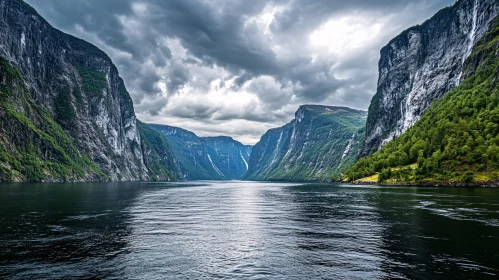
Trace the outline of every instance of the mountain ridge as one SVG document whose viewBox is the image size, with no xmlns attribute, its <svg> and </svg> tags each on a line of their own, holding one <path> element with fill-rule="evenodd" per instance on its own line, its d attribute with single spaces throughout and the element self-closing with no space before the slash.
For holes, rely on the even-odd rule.
<svg viewBox="0 0 499 280">
<path fill-rule="evenodd" d="M 247 171 L 247 164 L 252 147 L 241 143 L 228 136 L 199 137 L 195 133 L 185 129 L 173 126 L 154 124 L 148 124 L 151 128 L 157 131 L 166 137 L 173 148 L 173 152 L 179 164 L 183 177 L 188 180 L 232 180 L 241 179 Z"/>
<path fill-rule="evenodd" d="M 441 10 L 422 24 L 407 29 L 394 38 L 380 51 L 381 57 L 379 63 L 379 76 L 376 94 L 371 101 L 366 128 L 366 138 L 361 157 L 366 156 L 376 151 L 381 147 L 404 132 L 416 122 L 433 101 L 440 99 L 445 93 L 454 88 L 461 82 L 462 66 L 472 47 L 487 31 L 489 22 L 499 13 L 499 1 L 465 0 L 459 0 L 453 5 Z"/>
<path fill-rule="evenodd" d="M 25 102 L 19 105 L 13 113 L 22 115 L 32 109 L 44 114 L 62 128 L 61 137 L 69 136 L 77 151 L 68 155 L 76 158 L 83 154 L 98 167 L 98 174 L 77 172 L 77 177 L 68 174 L 59 174 L 58 178 L 40 169 L 40 180 L 63 181 L 108 180 L 119 181 L 142 180 L 173 180 L 170 170 L 175 170 L 175 166 L 157 164 L 144 157 L 148 149 L 141 139 L 136 122 L 136 118 L 132 101 L 116 67 L 112 62 L 108 55 L 92 44 L 54 28 L 29 5 L 19 0 L 0 0 L 0 56 L 4 58 L 13 69 L 17 69 L 26 88 L 26 93 L 36 106 L 32 106 Z M 4 127 L 4 148 L 12 146 L 16 137 L 9 128 Z M 31 126 L 44 133 L 47 126 L 26 115 L 33 123 L 25 122 L 21 125 Z M 15 155 L 17 161 L 30 156 L 27 150 Z M 42 162 L 44 156 L 38 153 L 32 162 Z M 22 181 L 29 180 L 17 173 L 14 179 Z M 20 94 L 20 91 L 10 91 L 11 94 Z"/>
<path fill-rule="evenodd" d="M 464 65 L 463 81 L 458 87 L 446 93 L 444 97 L 434 103 L 410 129 L 372 155 L 362 159 L 353 166 L 347 173 L 348 180 L 352 180 L 373 175 L 379 182 L 392 183 L 424 183 L 433 184 L 446 183 L 460 185 L 489 185 L 496 186 L 499 179 L 499 76 L 497 71 L 499 64 L 499 15 L 490 23 L 490 31 L 483 36 L 473 48 Z"/>
<path fill-rule="evenodd" d="M 357 157 L 362 142 L 365 119 L 367 112 L 346 107 L 315 105 L 301 105 L 295 113 L 295 118 L 289 123 L 281 127 L 268 130 L 254 147 L 250 158 L 248 171 L 244 178 L 248 180 L 301 181 L 329 181 L 334 178 L 338 179 L 342 171 L 350 166 Z"/>
</svg>

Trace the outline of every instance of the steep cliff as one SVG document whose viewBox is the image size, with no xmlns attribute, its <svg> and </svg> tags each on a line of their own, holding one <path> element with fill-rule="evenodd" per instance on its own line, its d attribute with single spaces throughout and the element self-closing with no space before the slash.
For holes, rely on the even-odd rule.
<svg viewBox="0 0 499 280">
<path fill-rule="evenodd" d="M 313 105 L 300 106 L 295 115 L 295 119 L 285 126 L 269 130 L 253 148 L 250 159 L 248 171 L 244 178 L 250 180 L 262 180 L 327 181 L 339 178 L 342 171 L 349 167 L 355 162 L 363 142 L 363 132 L 366 119 L 366 112 L 342 107 L 332 107 Z"/>
<path fill-rule="evenodd" d="M 246 172 L 248 167 L 248 162 L 252 147 L 244 145 L 237 141 L 229 137 L 199 137 L 192 132 L 179 128 L 170 126 L 150 124 L 149 126 L 162 134 L 166 136 L 178 161 L 183 177 L 188 180 L 226 180 L 241 179 Z"/>
<path fill-rule="evenodd" d="M 373 177 L 380 181 L 397 182 L 427 182 L 431 183 L 440 182 L 466 183 L 479 182 L 498 182 L 499 176 L 499 18 L 495 18 L 491 25 L 490 31 L 477 42 L 463 67 L 462 83 L 433 104 L 413 127 L 372 155 L 362 159 L 351 168 L 347 173 L 349 179 L 353 180 L 379 173 Z"/>
<path fill-rule="evenodd" d="M 379 62 L 379 77 L 377 91 L 371 102 L 366 127 L 365 143 L 361 156 L 365 156 L 374 152 L 387 143 L 404 132 L 415 123 L 432 103 L 442 97 L 445 93 L 459 85 L 462 80 L 463 64 L 466 58 L 470 55 L 473 45 L 488 31 L 489 23 L 499 12 L 499 0 L 459 0 L 451 7 L 443 9 L 430 19 L 421 25 L 413 27 L 405 31 L 391 41 L 381 51 L 381 58 Z"/>
<path fill-rule="evenodd" d="M 59 137 L 67 137 L 76 150 L 72 158 L 86 157 L 96 166 L 89 169 L 83 166 L 84 172 L 61 174 L 43 169 L 37 170 L 43 175 L 36 180 L 126 180 L 173 179 L 167 172 L 171 166 L 161 164 L 161 172 L 157 173 L 156 162 L 146 159 L 143 151 L 147 150 L 138 130 L 132 101 L 118 72 L 109 57 L 95 46 L 53 28 L 32 8 L 21 0 L 0 0 L 0 56 L 6 59 L 11 67 L 19 72 L 18 82 L 4 83 L 4 92 L 9 92 L 11 100 L 22 99 L 22 104 L 16 101 L 16 106 L 8 108 L 4 106 L 4 111 L 10 110 L 15 114 L 23 114 L 31 121 L 15 124 L 20 129 L 37 130 L 41 133 L 49 133 L 49 127 L 34 116 L 43 116 L 56 127 L 62 128 L 58 136 L 53 136 L 57 142 Z M 4 124 L 2 134 L 2 144 L 7 153 L 21 145 L 14 129 Z M 18 174 L 13 180 L 29 180 L 26 174 Z M 15 159 L 22 162 L 27 153 L 18 153 Z M 33 137 L 27 137 L 24 141 L 34 141 Z M 50 161 L 45 154 L 41 158 Z M 3 169 L 12 168 L 6 164 Z M 10 118 L 7 114 L 3 117 Z"/>
<path fill-rule="evenodd" d="M 37 181 L 46 180 L 50 181 L 65 180 L 75 181 L 84 179 L 93 180 L 105 180 L 109 178 L 85 155 L 80 154 L 76 148 L 74 142 L 52 118 L 50 113 L 34 102 L 18 70 L 11 65 L 4 58 L 0 57 L 0 182 L 19 181 Z"/>
<path fill-rule="evenodd" d="M 149 127 L 148 125 L 137 120 L 137 126 L 142 142 L 142 149 L 144 156 L 145 164 L 148 168 L 150 170 L 151 180 L 158 180 L 183 179 L 183 176 L 179 167 L 176 159 L 169 143 L 165 136 Z"/>
</svg>

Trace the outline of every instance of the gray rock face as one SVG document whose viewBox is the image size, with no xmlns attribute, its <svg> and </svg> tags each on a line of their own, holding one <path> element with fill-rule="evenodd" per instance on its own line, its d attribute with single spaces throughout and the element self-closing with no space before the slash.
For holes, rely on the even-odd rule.
<svg viewBox="0 0 499 280">
<path fill-rule="evenodd" d="M 33 8 L 19 0 L 0 0 L 0 56 L 5 58 L 20 71 L 33 99 L 44 109 L 48 111 L 53 117 L 74 140 L 76 146 L 80 152 L 88 155 L 111 180 L 151 180 L 151 171 L 146 164 L 140 136 L 137 129 L 136 120 L 132 101 L 116 68 L 106 54 L 93 45 L 55 29 L 42 18 Z M 63 108 L 58 99 L 63 94 L 69 95 L 69 101 Z"/>
<path fill-rule="evenodd" d="M 298 181 L 326 181 L 337 180 L 341 177 L 341 173 L 352 165 L 356 160 L 362 146 L 363 133 L 366 119 L 366 112 L 343 107 L 334 107 L 314 105 L 302 105 L 295 114 L 295 119 L 286 125 L 282 127 L 269 130 L 253 148 L 249 162 L 249 167 L 244 179 L 251 180 Z"/>
<path fill-rule="evenodd" d="M 379 62 L 379 77 L 377 91 L 371 102 L 366 128 L 366 136 L 365 143 L 361 156 L 365 156 L 374 152 L 391 140 L 403 133 L 415 123 L 430 106 L 432 102 L 442 97 L 445 93 L 459 85 L 461 81 L 463 63 L 470 54 L 473 46 L 487 31 L 491 20 L 499 13 L 499 0 L 459 0 L 451 7 L 443 9 L 430 19 L 421 25 L 413 27 L 403 32 L 381 50 L 381 58 Z"/>
<path fill-rule="evenodd" d="M 242 178 L 248 169 L 248 164 L 252 146 L 245 145 L 229 137 L 224 136 L 212 137 L 199 137 L 192 132 L 181 128 L 163 125 L 150 124 L 149 126 L 163 135 L 168 139 L 180 167 L 183 177 L 188 180 L 238 180 Z"/>
</svg>

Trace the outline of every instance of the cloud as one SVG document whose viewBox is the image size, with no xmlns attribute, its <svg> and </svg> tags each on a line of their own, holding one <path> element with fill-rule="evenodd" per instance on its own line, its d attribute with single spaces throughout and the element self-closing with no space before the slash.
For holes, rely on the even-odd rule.
<svg viewBox="0 0 499 280">
<path fill-rule="evenodd" d="M 428 18 L 443 7 L 453 4 L 454 0 L 351 0 L 347 1 L 333 0 L 251 0 L 216 0 L 212 1 L 200 0 L 87 0 L 77 1 L 55 0 L 40 1 L 28 0 L 45 18 L 57 28 L 93 43 L 108 53 L 117 66 L 133 99 L 137 115 L 142 121 L 169 124 L 192 130 L 202 136 L 224 134 L 253 145 L 267 129 L 285 124 L 290 121 L 299 105 L 307 103 L 344 106 L 366 110 L 376 89 L 377 64 L 381 47 L 403 30 Z"/>
</svg>

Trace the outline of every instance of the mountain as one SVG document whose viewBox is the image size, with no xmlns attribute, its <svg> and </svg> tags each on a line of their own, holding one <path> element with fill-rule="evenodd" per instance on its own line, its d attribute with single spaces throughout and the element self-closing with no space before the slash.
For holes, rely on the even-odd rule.
<svg viewBox="0 0 499 280">
<path fill-rule="evenodd" d="M 462 80 L 463 64 L 465 60 L 471 52 L 473 45 L 487 32 L 490 22 L 499 12 L 499 0 L 459 0 L 453 6 L 443 9 L 425 23 L 408 29 L 392 40 L 381 51 L 381 58 L 379 62 L 379 77 L 377 91 L 370 105 L 366 128 L 365 144 L 361 156 L 366 156 L 376 151 L 381 147 L 404 132 L 416 122 L 431 105 L 434 101 L 440 99 L 445 93 L 459 85 Z"/>
<path fill-rule="evenodd" d="M 248 180 L 279 180 L 302 181 L 326 181 L 339 178 L 342 171 L 351 166 L 356 160 L 363 142 L 363 134 L 366 118 L 366 112 L 343 107 L 333 107 L 313 105 L 304 105 L 299 108 L 295 115 L 295 119 L 285 126 L 269 130 L 253 148 L 249 162 L 249 169 L 244 178 Z"/>
<path fill-rule="evenodd" d="M 100 180 L 173 180 L 176 167 L 172 158 L 164 160 L 158 157 L 146 158 L 154 148 L 149 145 L 151 141 L 143 141 L 136 119 L 132 101 L 115 66 L 106 54 L 93 45 L 55 29 L 32 8 L 21 0 L 0 0 L 0 55 L 1 59 L 0 86 L 1 93 L 0 100 L 0 181 L 77 181 Z"/>
<path fill-rule="evenodd" d="M 179 165 L 184 178 L 188 180 L 230 180 L 241 179 L 247 171 L 249 158 L 252 147 L 244 145 L 237 141 L 229 137 L 222 136 L 216 137 L 199 137 L 192 132 L 176 127 L 163 125 L 149 124 L 150 127 L 164 135 L 168 139 Z"/>
<path fill-rule="evenodd" d="M 365 177 L 380 172 L 374 178 L 386 182 L 422 182 L 426 183 L 437 182 L 451 182 L 464 184 L 486 182 L 498 182 L 499 178 L 499 42 L 499 16 L 490 25 L 490 31 L 477 42 L 464 64 L 461 84 L 432 105 L 423 115 L 419 121 L 405 133 L 369 157 L 362 159 L 349 170 L 347 175 L 350 180 Z"/>
<path fill-rule="evenodd" d="M 144 153 L 145 164 L 157 178 L 152 179 L 159 180 L 162 178 L 172 177 L 176 179 L 182 179 L 183 175 L 169 143 L 166 137 L 148 126 L 148 125 L 138 120 L 136 121 L 142 142 L 142 150 Z"/>
</svg>

